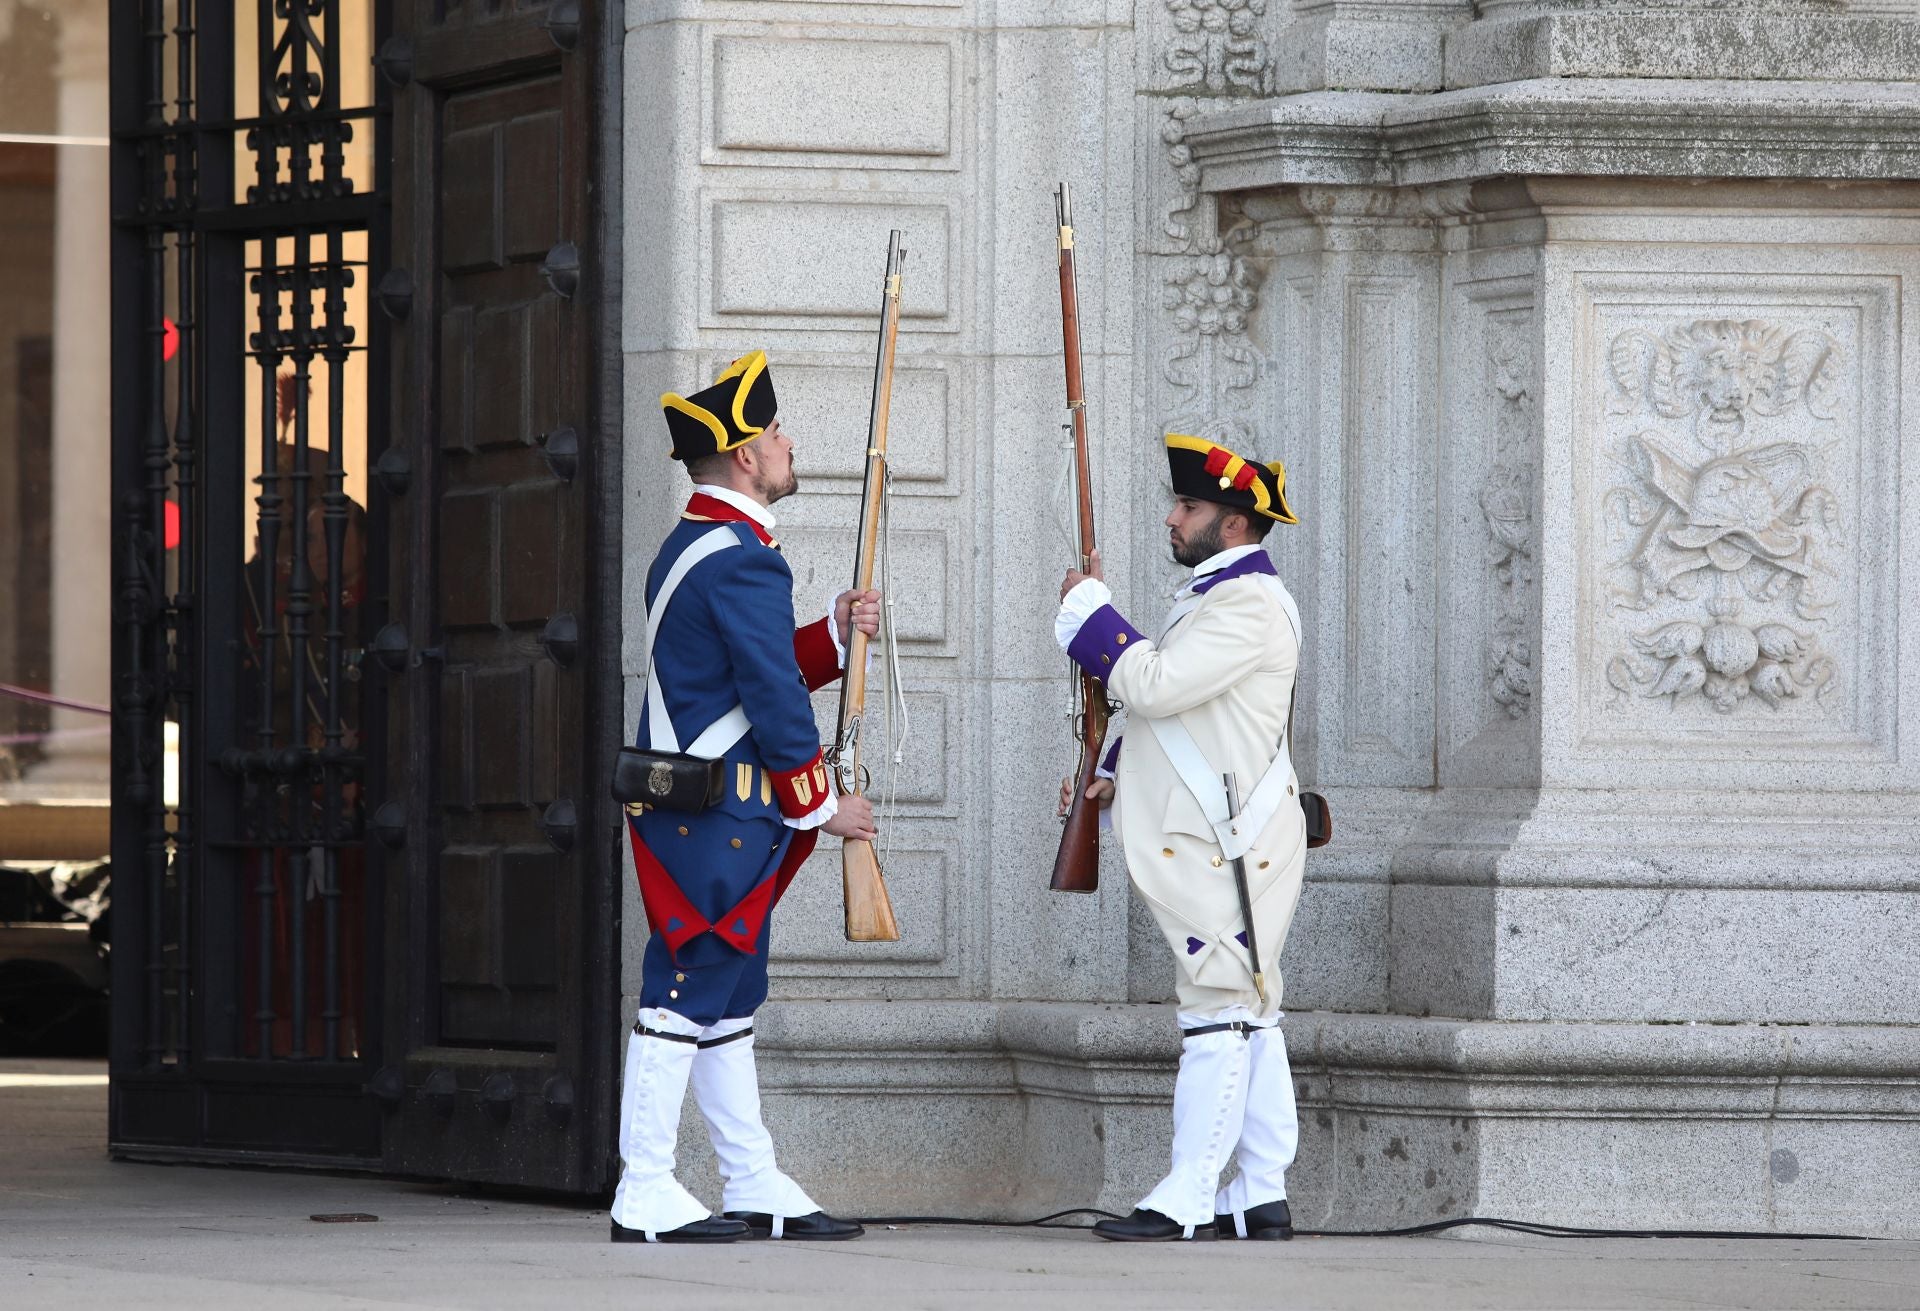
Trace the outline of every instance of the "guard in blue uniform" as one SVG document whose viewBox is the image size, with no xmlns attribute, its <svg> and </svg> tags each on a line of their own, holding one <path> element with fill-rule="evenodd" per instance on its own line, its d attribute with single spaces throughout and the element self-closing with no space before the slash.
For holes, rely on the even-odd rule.
<svg viewBox="0 0 1920 1311">
<path fill-rule="evenodd" d="M 835 797 L 823 759 L 809 693 L 839 678 L 851 625 L 873 635 L 878 626 L 878 594 L 843 592 L 828 616 L 800 629 L 794 625 L 791 574 L 774 538 L 771 505 L 796 490 L 791 441 L 780 429 L 772 379 L 763 351 L 740 358 L 703 392 L 662 397 L 673 452 L 695 481 L 694 494 L 648 573 L 648 694 L 637 737 L 641 747 L 723 760 L 722 800 L 697 814 L 629 807 L 635 866 L 652 934 L 645 951 L 639 1015 L 627 1048 L 619 1138 L 624 1168 L 612 1211 L 614 1241 L 721 1242 L 749 1236 L 797 1239 L 852 1238 L 862 1227 L 827 1215 L 778 1166 L 760 1113 L 751 1018 L 766 996 L 770 913 L 823 829 L 840 837 L 873 838 L 872 807 L 861 797 Z M 690 1082 L 726 1180 L 721 1217 L 712 1216 L 673 1176 L 680 1109 Z"/>
</svg>

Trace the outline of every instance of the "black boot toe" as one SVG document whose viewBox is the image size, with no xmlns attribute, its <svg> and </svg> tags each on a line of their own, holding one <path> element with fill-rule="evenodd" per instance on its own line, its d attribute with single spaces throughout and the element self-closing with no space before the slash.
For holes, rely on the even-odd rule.
<svg viewBox="0 0 1920 1311">
<path fill-rule="evenodd" d="M 735 1241 L 748 1235 L 749 1226 L 737 1220 L 713 1215 L 672 1230 L 657 1233 L 653 1241 L 660 1243 L 722 1243 Z M 645 1231 L 626 1227 L 613 1220 L 611 1227 L 611 1241 L 618 1243 L 642 1243 L 647 1241 Z"/>
<path fill-rule="evenodd" d="M 1127 1218 L 1102 1220 L 1093 1225 L 1093 1232 L 1099 1237 L 1113 1241 L 1133 1242 L 1173 1241 L 1188 1238 L 1187 1227 L 1156 1211 L 1138 1207 Z M 1212 1237 L 1204 1229 L 1196 1227 L 1190 1238 Z"/>
<path fill-rule="evenodd" d="M 1288 1203 L 1283 1199 L 1249 1209 L 1244 1213 L 1248 1240 L 1289 1241 L 1294 1235 Z M 1234 1239 L 1239 1237 L 1233 1214 L 1224 1214 L 1215 1216 L 1215 1228 L 1220 1239 Z"/>
<path fill-rule="evenodd" d="M 806 1215 L 786 1218 L 783 1222 L 781 1236 L 785 1239 L 809 1241 L 831 1241 L 853 1239 L 865 1233 L 864 1227 L 857 1222 L 832 1217 L 823 1211 L 817 1211 Z M 755 1238 L 768 1238 L 772 1237 L 773 1217 L 765 1213 L 743 1212 L 728 1212 L 726 1217 L 743 1223 Z"/>
</svg>

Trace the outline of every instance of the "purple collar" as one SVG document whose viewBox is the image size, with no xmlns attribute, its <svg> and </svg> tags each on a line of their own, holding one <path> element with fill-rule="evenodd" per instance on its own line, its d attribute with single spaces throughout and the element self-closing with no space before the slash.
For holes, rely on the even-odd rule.
<svg viewBox="0 0 1920 1311">
<path fill-rule="evenodd" d="M 1192 593 L 1196 595 L 1204 593 L 1220 583 L 1238 577 L 1261 574 L 1277 576 L 1277 571 L 1265 549 L 1259 549 L 1206 576 L 1192 585 Z"/>
</svg>

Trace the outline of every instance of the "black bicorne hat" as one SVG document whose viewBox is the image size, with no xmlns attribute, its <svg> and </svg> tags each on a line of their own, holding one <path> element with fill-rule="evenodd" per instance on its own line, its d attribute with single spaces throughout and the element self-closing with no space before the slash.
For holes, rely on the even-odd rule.
<svg viewBox="0 0 1920 1311">
<path fill-rule="evenodd" d="M 1284 524 L 1298 523 L 1285 498 L 1286 473 L 1283 463 L 1276 461 L 1264 464 L 1247 460 L 1225 447 L 1200 437 L 1169 433 L 1164 437 L 1170 466 L 1172 488 L 1175 495 L 1250 511 Z"/>
<path fill-rule="evenodd" d="M 765 352 L 757 350 L 734 361 L 711 386 L 686 397 L 672 392 L 662 394 L 661 402 L 672 440 L 671 458 L 683 461 L 732 450 L 757 438 L 776 417 L 777 403 Z"/>
</svg>

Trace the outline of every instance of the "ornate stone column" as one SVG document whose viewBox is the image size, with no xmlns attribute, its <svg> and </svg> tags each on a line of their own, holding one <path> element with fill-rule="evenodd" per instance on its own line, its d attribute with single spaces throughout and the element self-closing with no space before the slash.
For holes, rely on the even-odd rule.
<svg viewBox="0 0 1920 1311">
<path fill-rule="evenodd" d="M 1920 1208 L 1897 1178 L 1920 1162 L 1920 986 L 1908 964 L 1920 889 L 1920 618 L 1909 581 L 1920 564 L 1920 484 L 1901 448 L 1920 394 L 1920 219 L 1920 25 L 1911 9 L 1776 4 L 1629 12 L 1595 4 L 1482 4 L 1437 39 L 1442 77 L 1416 94 L 1317 90 L 1214 107 L 1180 121 L 1179 164 L 1234 266 L 1218 285 L 1258 289 L 1232 325 L 1262 362 L 1244 394 L 1216 375 L 1213 410 L 1244 419 L 1293 472 L 1303 525 L 1275 547 L 1310 628 L 1302 756 L 1343 820 L 1337 845 L 1314 857 L 1288 960 L 1291 1023 L 1308 1120 L 1293 1193 L 1304 1218 L 1386 1223 L 1476 1212 L 1576 1223 L 1911 1232 Z M 1271 37 L 1277 62 L 1327 47 L 1331 22 L 1303 14 Z M 1176 309 L 1156 329 L 1170 343 L 1190 332 Z"/>
</svg>

